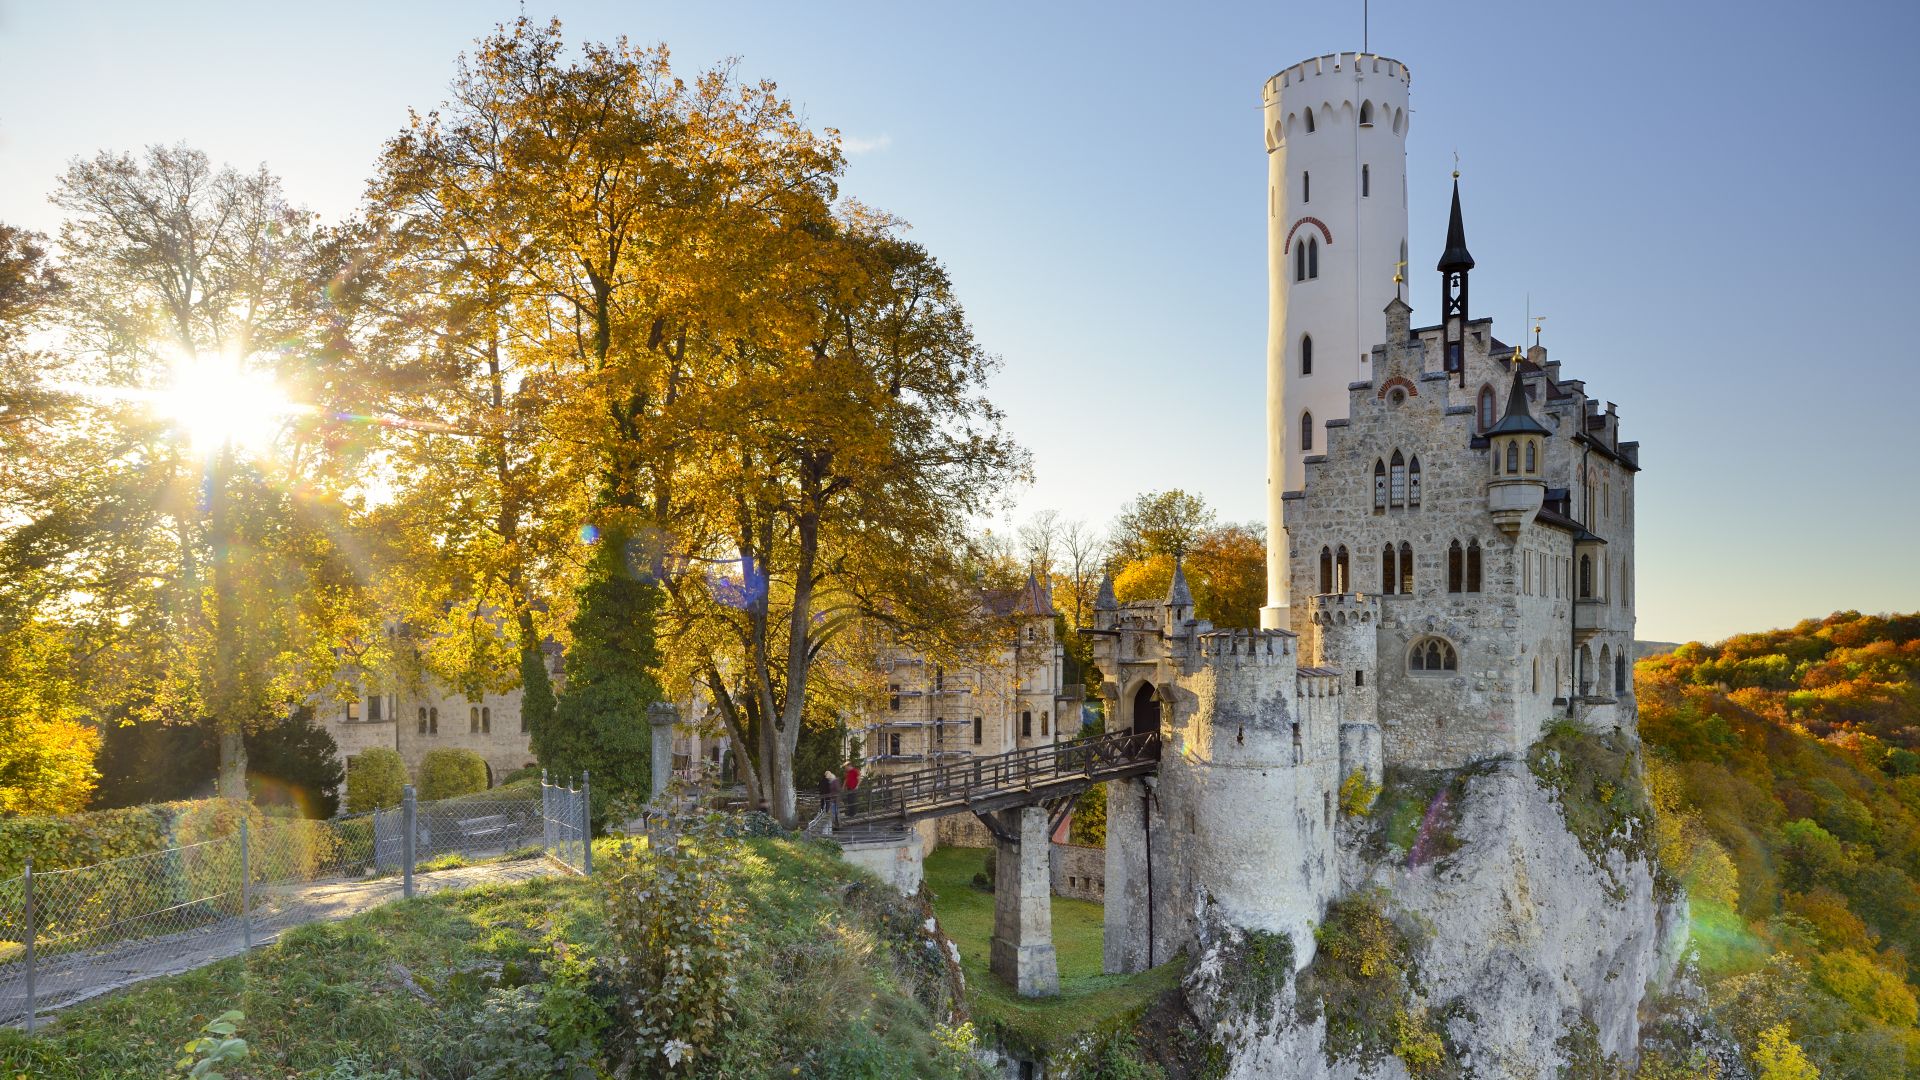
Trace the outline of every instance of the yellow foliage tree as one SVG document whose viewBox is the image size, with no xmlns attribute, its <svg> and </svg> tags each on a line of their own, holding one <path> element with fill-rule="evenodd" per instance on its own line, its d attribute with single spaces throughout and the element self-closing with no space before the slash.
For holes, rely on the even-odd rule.
<svg viewBox="0 0 1920 1080">
<path fill-rule="evenodd" d="M 1761 1032 L 1758 1044 L 1751 1055 L 1756 1074 L 1756 1080 L 1818 1080 L 1820 1072 L 1807 1058 L 1799 1046 L 1793 1042 L 1785 1024 L 1777 1024 Z"/>
</svg>

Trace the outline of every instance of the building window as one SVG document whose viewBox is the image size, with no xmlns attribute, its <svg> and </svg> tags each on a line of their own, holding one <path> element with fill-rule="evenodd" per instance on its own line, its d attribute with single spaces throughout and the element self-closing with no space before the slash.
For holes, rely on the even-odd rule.
<svg viewBox="0 0 1920 1080">
<path fill-rule="evenodd" d="M 1300 352 L 1300 370 L 1302 375 L 1311 375 L 1313 371 L 1313 341 L 1310 335 L 1303 335 L 1301 339 Z"/>
<path fill-rule="evenodd" d="M 899 711 L 901 703 L 900 688 L 899 684 L 889 684 L 889 707 L 890 711 Z"/>
<path fill-rule="evenodd" d="M 1364 670 L 1356 669 L 1354 673 L 1356 687 L 1365 687 L 1364 676 Z"/>
<path fill-rule="evenodd" d="M 366 715 L 368 722 L 380 722 L 383 718 L 383 706 L 384 698 L 380 695 L 375 695 L 368 698 Z"/>
<path fill-rule="evenodd" d="M 480 714 L 478 706 L 470 706 L 470 733 L 479 733 L 480 729 Z"/>
<path fill-rule="evenodd" d="M 1519 445 L 1517 441 L 1508 441 L 1505 453 L 1505 471 L 1509 474 L 1517 474 L 1520 470 Z"/>
<path fill-rule="evenodd" d="M 1399 547 L 1400 561 L 1400 593 L 1411 594 L 1414 590 L 1414 566 L 1412 550 L 1410 544 L 1403 542 Z"/>
<path fill-rule="evenodd" d="M 1529 475 L 1537 472 L 1537 462 L 1536 443 L 1530 440 L 1526 445 L 1525 454 L 1525 470 Z"/>
<path fill-rule="evenodd" d="M 1466 590 L 1469 594 L 1482 592 L 1482 549 L 1476 540 L 1471 540 L 1468 546 L 1466 556 Z"/>
<path fill-rule="evenodd" d="M 491 730 L 491 722 L 490 707 L 483 706 L 481 710 L 481 732 L 484 734 L 490 734 Z"/>
<path fill-rule="evenodd" d="M 1310 452 L 1313 448 L 1313 418 L 1311 412 L 1307 411 L 1302 413 L 1301 424 L 1301 450 Z"/>
<path fill-rule="evenodd" d="M 1021 736 L 1024 738 L 1031 737 L 1033 733 L 1032 726 L 1032 717 L 1030 711 L 1023 711 L 1021 714 Z"/>
<path fill-rule="evenodd" d="M 348 722 L 358 722 L 361 718 L 361 703 L 358 699 L 354 699 L 347 702 L 345 706 L 345 717 Z"/>
<path fill-rule="evenodd" d="M 1396 550 L 1390 542 L 1383 549 L 1381 560 L 1381 593 L 1386 594 L 1395 594 L 1399 580 Z"/>
<path fill-rule="evenodd" d="M 1305 128 L 1308 133 L 1313 133 L 1316 129 L 1314 115 L 1312 109 L 1309 108 L 1304 111 L 1304 118 Z"/>
<path fill-rule="evenodd" d="M 902 737 L 900 733 L 895 732 L 887 734 L 887 751 L 889 756 L 898 757 L 902 755 Z"/>
<path fill-rule="evenodd" d="M 1361 178 L 1362 182 L 1361 187 L 1361 193 L 1362 197 L 1370 197 L 1370 167 L 1363 164 Z"/>
<path fill-rule="evenodd" d="M 1374 508 L 1377 512 L 1382 511 L 1387 507 L 1388 494 L 1387 471 L 1384 461 L 1377 459 L 1374 470 Z"/>
<path fill-rule="evenodd" d="M 982 745 L 983 741 L 983 719 L 980 715 L 972 718 L 972 741 L 975 746 Z"/>
<path fill-rule="evenodd" d="M 1334 591 L 1343 594 L 1351 591 L 1349 583 L 1349 556 L 1348 549 L 1342 545 L 1337 548 L 1335 567 L 1335 587 Z"/>
<path fill-rule="evenodd" d="M 1334 572 L 1333 553 L 1329 547 L 1323 546 L 1320 556 L 1319 567 L 1319 593 L 1324 594 L 1330 594 L 1335 591 L 1333 586 Z"/>
<path fill-rule="evenodd" d="M 1310 237 L 1308 243 L 1308 279 L 1318 279 L 1318 247 L 1317 238 Z"/>
<path fill-rule="evenodd" d="M 1370 102 L 1363 102 L 1359 115 L 1359 124 L 1363 127 L 1371 127 L 1373 123 L 1373 110 Z"/>
<path fill-rule="evenodd" d="M 1483 434 L 1494 426 L 1495 422 L 1496 397 L 1494 391 L 1490 385 L 1483 385 L 1478 394 L 1477 411 L 1477 420 L 1479 432 Z"/>
<path fill-rule="evenodd" d="M 1303 203 L 1310 203 L 1311 192 L 1310 181 L 1310 172 L 1303 172 L 1302 176 L 1303 188 Z"/>
<path fill-rule="evenodd" d="M 1295 249 L 1295 263 L 1296 281 L 1305 281 L 1307 276 L 1306 263 L 1306 247 L 1304 243 L 1297 243 Z"/>
<path fill-rule="evenodd" d="M 1464 587 L 1464 550 L 1456 539 L 1450 545 L 1448 555 L 1448 593 L 1453 594 L 1462 592 Z"/>
<path fill-rule="evenodd" d="M 1458 671 L 1457 655 L 1452 645 L 1441 638 L 1427 637 L 1416 640 L 1410 648 L 1408 666 L 1410 672 L 1418 674 L 1432 674 Z"/>
<path fill-rule="evenodd" d="M 1626 691 L 1627 679 L 1626 660 L 1623 652 L 1615 657 L 1615 671 L 1614 676 L 1616 696 L 1624 695 Z"/>
<path fill-rule="evenodd" d="M 1421 505 L 1421 469 L 1419 459 L 1415 456 L 1410 459 L 1408 478 L 1408 502 L 1410 507 L 1417 508 Z"/>
<path fill-rule="evenodd" d="M 437 707 L 431 707 L 428 712 L 429 719 L 428 734 L 437 736 L 438 730 L 438 712 Z"/>
<path fill-rule="evenodd" d="M 1390 463 L 1390 505 L 1394 508 L 1401 508 L 1406 504 L 1407 486 L 1407 472 L 1404 459 L 1400 451 L 1394 450 Z"/>
<path fill-rule="evenodd" d="M 428 732 L 428 710 L 423 707 L 418 710 L 417 734 L 425 736 Z"/>
<path fill-rule="evenodd" d="M 1592 599 L 1592 564 L 1590 556 L 1582 555 L 1579 564 L 1579 597 L 1583 599 Z"/>
<path fill-rule="evenodd" d="M 1046 710 L 1041 713 L 1040 734 L 1044 737 L 1049 735 L 1049 714 Z"/>
</svg>

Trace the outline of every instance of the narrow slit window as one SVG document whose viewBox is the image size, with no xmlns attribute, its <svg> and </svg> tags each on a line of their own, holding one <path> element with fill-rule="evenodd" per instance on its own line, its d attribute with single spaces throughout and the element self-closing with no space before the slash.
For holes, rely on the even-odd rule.
<svg viewBox="0 0 1920 1080">
<path fill-rule="evenodd" d="M 1392 594 L 1396 592 L 1399 579 L 1396 550 L 1393 545 L 1389 543 L 1383 549 L 1381 560 L 1381 593 L 1386 594 Z"/>
<path fill-rule="evenodd" d="M 1303 203 L 1310 203 L 1311 193 L 1311 185 L 1310 172 L 1303 171 L 1302 175 L 1303 189 Z"/>
<path fill-rule="evenodd" d="M 1311 335 L 1303 335 L 1301 340 L 1300 357 L 1300 371 L 1302 375 L 1311 375 L 1313 371 L 1313 340 Z"/>
<path fill-rule="evenodd" d="M 1470 593 L 1478 593 L 1482 591 L 1482 549 L 1475 539 L 1469 543 L 1466 555 L 1466 591 Z"/>
<path fill-rule="evenodd" d="M 1310 411 L 1302 413 L 1301 424 L 1301 450 L 1306 451 L 1314 450 L 1313 416 Z"/>
<path fill-rule="evenodd" d="M 1413 553 L 1410 544 L 1403 542 L 1399 547 L 1400 561 L 1400 592 L 1406 594 L 1413 594 L 1415 586 Z"/>
<path fill-rule="evenodd" d="M 1448 556 L 1448 592 L 1452 594 L 1462 592 L 1464 587 L 1464 550 L 1456 539 L 1450 544 Z"/>
<path fill-rule="evenodd" d="M 1361 193 L 1362 197 L 1370 197 L 1370 166 L 1363 164 L 1361 178 Z"/>
<path fill-rule="evenodd" d="M 1337 548 L 1335 574 L 1335 591 L 1343 594 L 1351 591 L 1349 572 L 1349 556 L 1348 549 L 1342 545 Z"/>
<path fill-rule="evenodd" d="M 1334 569 L 1333 554 L 1331 548 L 1323 546 L 1320 556 L 1319 567 L 1320 594 L 1330 594 L 1334 592 Z"/>
</svg>

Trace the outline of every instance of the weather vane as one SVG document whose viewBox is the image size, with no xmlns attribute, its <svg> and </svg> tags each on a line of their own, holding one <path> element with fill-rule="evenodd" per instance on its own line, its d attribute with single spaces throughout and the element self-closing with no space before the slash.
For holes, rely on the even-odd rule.
<svg viewBox="0 0 1920 1080">
<path fill-rule="evenodd" d="M 1534 324 L 1533 329 L 1535 336 L 1535 347 L 1539 346 L 1542 329 L 1541 324 L 1547 316 L 1544 315 L 1531 316 Z"/>
<path fill-rule="evenodd" d="M 1404 272 L 1408 264 L 1403 258 L 1395 263 L 1395 272 L 1393 276 L 1393 280 L 1396 286 L 1396 298 L 1403 300 L 1402 287 L 1405 280 Z"/>
</svg>

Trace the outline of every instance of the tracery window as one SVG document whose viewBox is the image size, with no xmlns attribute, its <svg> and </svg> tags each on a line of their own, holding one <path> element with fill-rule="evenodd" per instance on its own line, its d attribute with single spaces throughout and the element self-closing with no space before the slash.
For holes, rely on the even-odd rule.
<svg viewBox="0 0 1920 1080">
<path fill-rule="evenodd" d="M 1409 649 L 1408 670 L 1416 674 L 1438 674 L 1458 671 L 1457 655 L 1453 646 L 1443 639 L 1435 637 L 1424 637 L 1414 641 Z"/>
<path fill-rule="evenodd" d="M 1495 392 L 1490 385 L 1483 385 L 1478 394 L 1477 411 L 1477 420 L 1479 433 L 1484 433 L 1494 425 L 1496 402 Z"/>
<path fill-rule="evenodd" d="M 1377 459 L 1374 470 L 1374 507 L 1376 511 L 1382 511 L 1387 507 L 1388 493 L 1387 471 L 1384 461 Z"/>
<path fill-rule="evenodd" d="M 1409 470 L 1408 503 L 1411 508 L 1418 508 L 1421 503 L 1421 469 L 1418 457 L 1414 456 L 1410 459 Z"/>
<path fill-rule="evenodd" d="M 1525 469 L 1528 474 L 1536 473 L 1537 469 L 1537 462 L 1536 443 L 1530 440 L 1526 445 L 1525 456 Z"/>
<path fill-rule="evenodd" d="M 1509 474 L 1517 474 L 1520 470 L 1519 445 L 1517 441 L 1509 441 L 1506 447 L 1505 462 L 1505 471 Z"/>
<path fill-rule="evenodd" d="M 1400 451 L 1394 450 L 1390 463 L 1390 505 L 1396 509 L 1405 506 L 1407 491 L 1407 472 L 1404 459 Z"/>
</svg>

